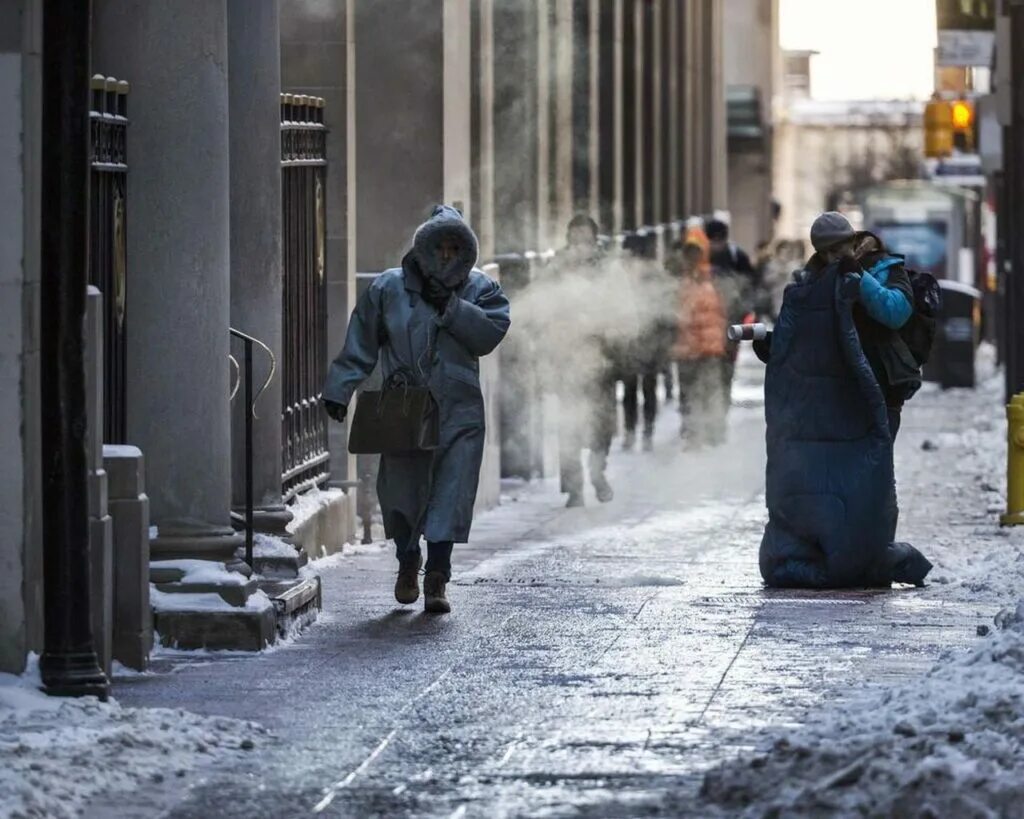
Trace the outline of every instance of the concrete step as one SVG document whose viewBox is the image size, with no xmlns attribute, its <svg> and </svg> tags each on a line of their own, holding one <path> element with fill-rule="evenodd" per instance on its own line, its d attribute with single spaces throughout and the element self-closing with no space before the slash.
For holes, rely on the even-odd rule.
<svg viewBox="0 0 1024 819">
<path fill-rule="evenodd" d="M 276 640 L 275 612 L 272 606 L 260 610 L 249 608 L 233 608 L 229 610 L 207 611 L 154 611 L 154 625 L 164 646 L 189 650 L 197 649 L 259 651 Z"/>
<path fill-rule="evenodd" d="M 321 582 L 318 575 L 310 575 L 302 578 L 291 580 L 262 580 L 259 586 L 272 601 L 275 612 L 278 634 L 282 637 L 296 628 L 301 628 L 315 621 L 322 606 L 322 597 Z"/>
<path fill-rule="evenodd" d="M 269 580 L 293 580 L 298 579 L 301 570 L 309 561 L 308 555 L 304 552 L 296 551 L 294 555 L 255 555 L 253 568 L 256 573 Z"/>
<path fill-rule="evenodd" d="M 223 601 L 232 606 L 240 607 L 244 606 L 251 595 L 259 588 L 257 580 L 249 577 L 245 582 L 234 585 L 229 585 L 218 583 L 192 582 L 183 581 L 159 582 L 152 584 L 161 592 L 180 594 L 203 594 L 214 593 L 219 595 Z"/>
</svg>

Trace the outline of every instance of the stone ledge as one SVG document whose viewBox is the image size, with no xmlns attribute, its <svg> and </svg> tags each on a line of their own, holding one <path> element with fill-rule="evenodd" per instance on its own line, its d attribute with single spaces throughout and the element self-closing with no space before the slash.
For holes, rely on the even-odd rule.
<svg viewBox="0 0 1024 819">
<path fill-rule="evenodd" d="M 275 640 L 277 632 L 274 606 L 259 610 L 242 608 L 235 611 L 154 611 L 155 628 L 163 646 L 184 649 L 198 649 L 260 651 Z"/>
<path fill-rule="evenodd" d="M 260 588 L 270 597 L 275 609 L 278 633 L 283 637 L 297 626 L 302 627 L 315 621 L 322 606 L 322 593 L 320 577 L 316 575 L 311 575 L 298 580 L 288 581 L 263 581 Z"/>
<path fill-rule="evenodd" d="M 176 594 L 194 594 L 215 593 L 227 604 L 238 607 L 244 606 L 251 595 L 259 588 L 256 579 L 248 579 L 243 583 L 232 585 L 210 582 L 181 582 L 173 580 L 169 582 L 154 582 L 153 585 L 161 592 Z"/>
</svg>

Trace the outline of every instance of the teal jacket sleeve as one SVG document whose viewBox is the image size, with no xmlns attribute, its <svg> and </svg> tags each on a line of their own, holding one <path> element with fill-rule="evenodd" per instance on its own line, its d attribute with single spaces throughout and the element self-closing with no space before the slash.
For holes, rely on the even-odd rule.
<svg viewBox="0 0 1024 819">
<path fill-rule="evenodd" d="M 510 306 L 507 298 L 497 282 L 490 280 L 485 288 L 471 301 L 453 295 L 445 310 L 437 319 L 438 325 L 446 330 L 471 353 L 478 357 L 487 355 L 493 351 L 503 339 L 510 325 Z"/>
<path fill-rule="evenodd" d="M 860 299 L 868 315 L 876 321 L 891 329 L 900 329 L 910 318 L 913 312 L 913 307 L 910 299 L 898 282 L 899 276 L 893 269 L 884 284 L 869 271 L 862 273 Z M 907 278 L 905 273 L 901 269 L 902 278 Z M 909 290 L 909 278 L 907 282 Z"/>
<path fill-rule="evenodd" d="M 360 298 L 350 318 L 344 347 L 330 366 L 323 390 L 323 399 L 348 406 L 356 389 L 372 374 L 377 364 L 381 343 L 382 321 L 381 290 L 372 284 Z"/>
</svg>

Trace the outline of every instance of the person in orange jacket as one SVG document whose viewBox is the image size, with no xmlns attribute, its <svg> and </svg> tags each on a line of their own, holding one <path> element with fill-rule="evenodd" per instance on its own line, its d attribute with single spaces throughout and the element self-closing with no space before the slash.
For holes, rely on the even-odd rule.
<svg viewBox="0 0 1024 819">
<path fill-rule="evenodd" d="M 710 242 L 702 229 L 695 227 L 689 229 L 682 244 L 682 275 L 679 292 L 678 329 L 674 353 L 679 373 L 679 406 L 682 417 L 682 437 L 688 445 L 699 446 L 724 442 L 728 397 L 726 384 L 731 352 L 727 344 L 726 334 L 729 310 L 729 297 L 715 280 L 710 259 Z"/>
</svg>

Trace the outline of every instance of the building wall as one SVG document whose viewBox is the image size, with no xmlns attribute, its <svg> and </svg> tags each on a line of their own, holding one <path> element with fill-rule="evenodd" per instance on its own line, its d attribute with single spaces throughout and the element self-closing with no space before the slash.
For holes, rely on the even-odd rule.
<svg viewBox="0 0 1024 819">
<path fill-rule="evenodd" d="M 883 165 L 895 146 L 904 145 L 911 154 L 923 155 L 923 135 L 920 105 L 904 103 L 873 104 L 868 114 L 857 103 L 826 105 L 805 101 L 786 112 L 776 129 L 775 193 L 782 207 L 776 234 L 785 238 L 807 238 L 812 221 L 828 204 L 828 193 L 851 162 L 859 162 L 869 152 L 874 154 Z"/>
<path fill-rule="evenodd" d="M 743 247 L 752 250 L 759 241 L 772 239 L 771 201 L 773 194 L 773 115 L 780 77 L 781 53 L 778 36 L 779 0 L 725 0 L 723 56 L 725 86 L 753 86 L 759 89 L 762 108 L 763 140 L 753 144 L 748 141 L 730 140 L 728 155 L 728 208 L 732 215 L 731 236 Z"/>
<path fill-rule="evenodd" d="M 0 109 L 6 113 L 0 120 L 0 226 L 0 462 L 5 466 L 0 473 L 0 671 L 21 672 L 28 649 L 41 649 L 41 499 L 39 490 L 38 319 L 39 277 L 38 241 L 39 219 L 39 133 L 41 125 L 41 3 L 36 0 L 17 0 L 0 5 Z"/>
</svg>

